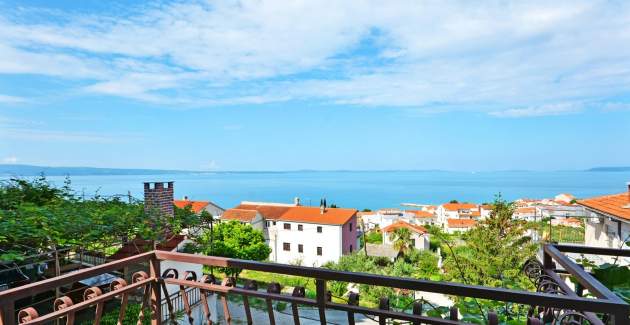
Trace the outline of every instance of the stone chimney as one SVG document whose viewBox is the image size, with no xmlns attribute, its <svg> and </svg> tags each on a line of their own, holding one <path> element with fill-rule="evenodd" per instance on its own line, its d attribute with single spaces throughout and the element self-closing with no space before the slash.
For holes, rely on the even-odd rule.
<svg viewBox="0 0 630 325">
<path fill-rule="evenodd" d="M 174 195 L 174 182 L 144 182 L 144 205 L 145 213 L 150 213 L 159 212 L 166 216 L 174 217 L 174 209 L 173 205 Z"/>
</svg>

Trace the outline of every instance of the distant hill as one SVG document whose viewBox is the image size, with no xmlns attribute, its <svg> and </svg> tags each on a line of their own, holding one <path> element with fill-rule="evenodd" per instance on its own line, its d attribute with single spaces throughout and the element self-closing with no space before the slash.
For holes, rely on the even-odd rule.
<svg viewBox="0 0 630 325">
<path fill-rule="evenodd" d="M 69 175 L 73 176 L 92 175 L 150 175 L 194 173 L 198 171 L 172 170 L 148 169 L 129 169 L 107 168 L 81 167 L 51 167 L 16 164 L 0 164 L 0 176 L 35 176 L 43 173 L 47 176 L 62 176 Z"/>
<path fill-rule="evenodd" d="M 630 171 L 630 166 L 626 167 L 598 167 L 589 169 L 586 171 L 599 172 L 626 172 Z"/>
</svg>

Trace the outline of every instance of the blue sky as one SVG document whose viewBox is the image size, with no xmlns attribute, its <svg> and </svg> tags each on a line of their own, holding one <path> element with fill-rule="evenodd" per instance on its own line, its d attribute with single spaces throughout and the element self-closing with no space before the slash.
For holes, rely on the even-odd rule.
<svg viewBox="0 0 630 325">
<path fill-rule="evenodd" d="M 509 169 L 551 170 L 630 165 L 630 2 L 621 1 L 458 2 L 454 1 L 244 1 L 110 2 L 98 1 L 0 1 L 0 162 L 68 166 L 160 168 L 207 170 L 378 169 L 504 170 Z"/>
</svg>

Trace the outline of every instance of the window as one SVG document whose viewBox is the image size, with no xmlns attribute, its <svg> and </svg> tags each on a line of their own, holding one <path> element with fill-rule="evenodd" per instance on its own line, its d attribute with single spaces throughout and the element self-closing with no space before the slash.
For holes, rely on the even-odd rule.
<svg viewBox="0 0 630 325">
<path fill-rule="evenodd" d="M 349 248 L 350 253 L 354 252 L 353 251 L 353 247 L 351 244 Z"/>
<path fill-rule="evenodd" d="M 322 247 L 317 247 L 317 254 L 318 256 L 322 256 Z"/>
<path fill-rule="evenodd" d="M 286 251 L 290 251 L 290 243 L 283 243 L 283 250 Z"/>
<path fill-rule="evenodd" d="M 298 231 L 303 231 L 303 225 L 299 224 L 298 225 Z"/>
<path fill-rule="evenodd" d="M 303 246 L 302 244 L 298 244 L 298 253 L 303 253 Z"/>
<path fill-rule="evenodd" d="M 273 221 L 272 225 L 273 223 L 274 227 L 276 225 L 276 221 Z"/>
<path fill-rule="evenodd" d="M 270 221 L 266 221 L 266 226 L 269 227 L 270 225 Z"/>
<path fill-rule="evenodd" d="M 322 233 L 322 227 L 321 226 L 317 226 L 317 231 L 318 233 Z"/>
<path fill-rule="evenodd" d="M 288 223 L 284 223 L 284 226 L 283 226 L 285 230 L 291 230 L 291 224 Z"/>
<path fill-rule="evenodd" d="M 416 244 L 415 239 L 411 239 L 411 243 L 412 245 L 411 246 L 415 248 L 416 246 Z"/>
<path fill-rule="evenodd" d="M 352 231 L 353 227 L 352 229 L 352 222 L 350 222 L 349 225 L 349 231 Z"/>
</svg>

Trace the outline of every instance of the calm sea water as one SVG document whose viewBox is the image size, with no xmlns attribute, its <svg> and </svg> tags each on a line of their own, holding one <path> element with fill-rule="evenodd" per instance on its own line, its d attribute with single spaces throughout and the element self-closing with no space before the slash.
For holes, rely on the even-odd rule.
<svg viewBox="0 0 630 325">
<path fill-rule="evenodd" d="M 385 172 L 293 172 L 271 173 L 216 173 L 167 175 L 83 176 L 71 177 L 73 189 L 89 197 L 97 193 L 103 195 L 126 194 L 129 190 L 134 197 L 142 198 L 143 182 L 154 181 L 175 181 L 175 197 L 180 198 L 186 195 L 191 199 L 211 200 L 224 207 L 233 207 L 243 200 L 258 201 L 291 202 L 294 197 L 300 197 L 303 204 L 318 205 L 320 198 L 325 197 L 328 203 L 344 207 L 376 209 L 390 207 L 399 207 L 401 203 L 439 204 L 454 199 L 481 203 L 492 201 L 496 193 L 501 193 L 506 199 L 552 197 L 559 193 L 571 193 L 578 197 L 585 197 L 627 191 L 626 182 L 630 181 L 630 172 L 579 172 L 575 171 L 545 172 L 479 172 L 475 173 L 430 171 L 389 171 Z M 51 182 L 61 185 L 65 177 L 47 177 Z"/>
</svg>

